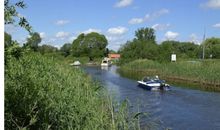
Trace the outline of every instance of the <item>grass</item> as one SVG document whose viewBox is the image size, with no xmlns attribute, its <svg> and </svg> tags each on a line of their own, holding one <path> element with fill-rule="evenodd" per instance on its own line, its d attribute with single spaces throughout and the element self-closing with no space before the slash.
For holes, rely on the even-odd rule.
<svg viewBox="0 0 220 130">
<path fill-rule="evenodd" d="M 186 82 L 184 83 L 195 85 L 199 88 L 201 88 L 207 90 L 220 91 L 220 61 L 216 60 L 196 61 L 191 62 L 185 61 L 176 62 L 168 63 L 160 63 L 155 61 L 147 60 L 141 59 L 143 60 L 136 60 L 127 64 L 121 66 L 118 72 L 125 76 L 132 77 L 137 79 L 141 79 L 142 77 L 147 75 L 149 76 L 153 76 L 158 75 L 163 78 L 171 82 L 182 83 Z"/>
<path fill-rule="evenodd" d="M 126 103 L 122 103 L 121 105 L 116 105 L 113 101 L 112 97 L 107 92 L 99 83 L 92 81 L 91 77 L 87 75 L 80 69 L 73 68 L 67 64 L 63 64 L 63 61 L 56 58 L 33 53 L 28 53 L 18 59 L 14 58 L 7 59 L 5 67 L 5 129 L 74 129 L 78 130 L 84 129 L 88 130 L 93 129 L 97 130 L 102 129 L 112 130 L 117 129 L 138 129 L 137 120 L 128 116 L 128 111 Z M 61 60 L 61 57 L 57 58 Z"/>
</svg>

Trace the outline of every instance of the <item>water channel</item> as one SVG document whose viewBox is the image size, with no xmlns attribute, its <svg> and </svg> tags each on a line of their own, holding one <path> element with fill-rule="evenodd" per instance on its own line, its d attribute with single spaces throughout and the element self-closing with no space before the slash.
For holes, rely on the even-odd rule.
<svg viewBox="0 0 220 130">
<path fill-rule="evenodd" d="M 193 90 L 188 88 L 178 87 L 172 86 L 171 91 L 160 92 L 150 91 L 145 90 L 137 86 L 137 82 L 134 80 L 122 77 L 116 72 L 117 66 L 113 66 L 108 68 L 94 67 L 84 67 L 84 70 L 96 80 L 100 81 L 110 92 L 114 93 L 116 99 L 120 101 L 128 99 L 131 105 L 130 109 L 134 109 L 131 111 L 136 111 L 137 105 L 140 112 L 146 112 L 150 114 L 142 118 L 140 122 L 141 126 L 143 129 L 147 126 L 151 125 L 153 121 L 156 125 L 156 129 L 165 129 L 169 128 L 175 130 L 216 130 L 220 129 L 220 93 L 208 92 L 197 90 Z"/>
</svg>

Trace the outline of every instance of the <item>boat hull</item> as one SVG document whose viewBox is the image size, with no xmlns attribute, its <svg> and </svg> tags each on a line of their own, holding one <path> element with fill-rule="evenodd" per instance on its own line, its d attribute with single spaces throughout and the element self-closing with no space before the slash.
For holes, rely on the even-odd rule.
<svg viewBox="0 0 220 130">
<path fill-rule="evenodd" d="M 170 87 L 168 86 L 164 86 L 160 83 L 147 83 L 142 81 L 138 81 L 139 84 L 137 85 L 142 88 L 150 91 L 154 91 L 165 90 L 165 91 L 170 90 Z"/>
<path fill-rule="evenodd" d="M 111 66 L 111 64 L 103 63 L 100 65 L 106 67 L 108 66 Z"/>
</svg>

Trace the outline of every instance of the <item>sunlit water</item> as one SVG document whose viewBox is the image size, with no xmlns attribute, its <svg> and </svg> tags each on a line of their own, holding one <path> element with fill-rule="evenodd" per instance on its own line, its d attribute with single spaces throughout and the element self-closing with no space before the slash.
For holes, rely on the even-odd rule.
<svg viewBox="0 0 220 130">
<path fill-rule="evenodd" d="M 147 116 L 142 116 L 141 121 L 141 126 L 143 129 L 148 126 L 153 124 L 153 126 L 158 125 L 152 129 L 163 129 L 170 128 L 176 130 L 220 130 L 220 93 L 206 92 L 198 90 L 185 89 L 180 87 L 176 87 L 172 86 L 171 91 L 162 92 L 148 91 L 141 88 L 137 86 L 137 81 L 126 78 L 120 76 L 116 71 L 117 67 L 113 66 L 109 68 L 93 67 L 84 67 L 85 71 L 89 74 L 96 80 L 100 81 L 109 91 L 115 95 L 116 100 L 120 101 L 128 99 L 130 103 L 130 110 L 133 111 L 147 112 L 150 114 Z"/>
</svg>

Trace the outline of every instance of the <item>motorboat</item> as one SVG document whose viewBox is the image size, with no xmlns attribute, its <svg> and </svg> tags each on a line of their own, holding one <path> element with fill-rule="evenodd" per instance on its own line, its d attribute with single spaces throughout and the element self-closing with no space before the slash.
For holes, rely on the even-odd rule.
<svg viewBox="0 0 220 130">
<path fill-rule="evenodd" d="M 111 62 L 109 58 L 104 58 L 102 61 L 101 66 L 108 66 L 106 67 L 111 66 Z"/>
<path fill-rule="evenodd" d="M 166 83 L 165 84 L 165 80 L 160 80 L 158 76 L 156 76 L 152 78 L 148 77 L 144 77 L 141 81 L 136 81 L 140 84 L 137 85 L 145 89 L 154 91 L 161 90 L 170 90 L 170 85 Z"/>
</svg>

